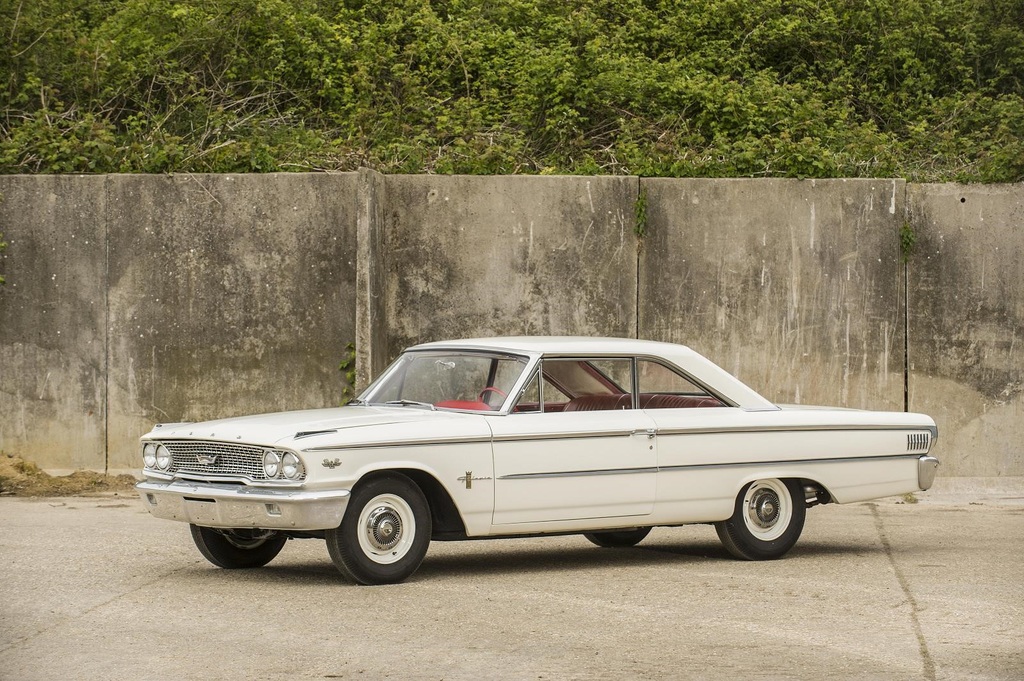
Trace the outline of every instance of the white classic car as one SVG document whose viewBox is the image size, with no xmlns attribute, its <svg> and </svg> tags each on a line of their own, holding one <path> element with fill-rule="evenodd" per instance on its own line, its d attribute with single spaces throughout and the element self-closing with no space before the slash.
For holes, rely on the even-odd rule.
<svg viewBox="0 0 1024 681">
<path fill-rule="evenodd" d="M 938 434 L 933 419 L 921 414 L 775 405 L 689 347 L 644 340 L 526 336 L 427 343 L 407 349 L 358 399 L 345 407 L 242 417 L 202 423 L 158 425 L 141 440 L 145 479 L 136 486 L 146 508 L 156 517 L 188 522 L 197 548 L 212 564 L 225 568 L 259 567 L 274 559 L 289 538 L 321 538 L 340 573 L 361 584 L 395 583 L 412 576 L 426 554 L 430 540 L 579 533 L 601 547 L 629 547 L 641 542 L 653 527 L 712 522 L 723 544 L 737 559 L 777 559 L 793 547 L 802 530 L 806 509 L 817 504 L 854 502 L 929 489 L 939 460 L 927 455 Z"/>
</svg>

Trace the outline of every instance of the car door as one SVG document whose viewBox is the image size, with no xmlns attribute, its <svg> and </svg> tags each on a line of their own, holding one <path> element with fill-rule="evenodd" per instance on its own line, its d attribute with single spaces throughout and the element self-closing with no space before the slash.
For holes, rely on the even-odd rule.
<svg viewBox="0 0 1024 681">
<path fill-rule="evenodd" d="M 639 359 L 636 365 L 638 404 L 655 423 L 659 472 L 657 503 L 659 516 L 669 513 L 674 521 L 685 522 L 699 521 L 710 512 L 726 517 L 731 513 L 737 489 L 737 476 L 747 469 L 731 467 L 727 464 L 745 461 L 761 447 L 763 433 L 741 432 L 745 413 L 678 369 L 656 360 Z M 740 432 L 729 434 L 737 425 Z"/>
<path fill-rule="evenodd" d="M 656 493 L 657 467 L 653 420 L 640 409 L 634 409 L 631 393 L 595 395 L 575 399 L 576 407 L 600 410 L 574 410 L 572 400 L 562 405 L 548 405 L 570 410 L 512 412 L 504 416 L 489 417 L 493 436 L 494 478 L 494 525 L 504 525 L 643 516 L 652 513 Z M 618 403 L 618 408 L 600 408 L 601 401 Z M 543 385 L 542 373 L 535 379 Z"/>
</svg>

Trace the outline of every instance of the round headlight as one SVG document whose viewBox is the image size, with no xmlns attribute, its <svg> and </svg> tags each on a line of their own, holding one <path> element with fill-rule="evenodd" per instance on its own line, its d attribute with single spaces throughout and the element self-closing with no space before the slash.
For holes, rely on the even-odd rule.
<svg viewBox="0 0 1024 681">
<path fill-rule="evenodd" d="M 156 446 L 155 457 L 157 467 L 163 470 L 166 470 L 170 468 L 172 456 L 170 452 L 163 444 Z"/>
<path fill-rule="evenodd" d="M 263 466 L 265 474 L 268 478 L 275 478 L 277 477 L 281 467 L 281 457 L 276 451 L 266 451 L 263 456 Z"/>
<path fill-rule="evenodd" d="M 145 443 L 143 451 L 144 466 L 148 468 L 155 468 L 157 464 L 157 459 L 156 455 L 157 445 L 154 443 Z"/>
<path fill-rule="evenodd" d="M 301 474 L 301 463 L 297 455 L 288 451 L 282 458 L 282 472 L 285 478 L 290 479 L 295 479 Z"/>
</svg>

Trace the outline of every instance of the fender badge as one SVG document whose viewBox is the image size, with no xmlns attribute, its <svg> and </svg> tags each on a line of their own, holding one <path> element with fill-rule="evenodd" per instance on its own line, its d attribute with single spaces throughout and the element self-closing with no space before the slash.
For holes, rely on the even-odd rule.
<svg viewBox="0 0 1024 681">
<path fill-rule="evenodd" d="M 487 480 L 491 480 L 491 477 L 474 477 L 472 471 L 466 471 L 465 475 L 457 478 L 458 481 L 465 483 L 465 489 L 472 489 L 472 484 L 474 480 L 478 481 Z"/>
<path fill-rule="evenodd" d="M 333 459 L 326 459 L 326 458 L 322 461 L 322 465 L 327 468 L 333 469 L 341 465 L 341 460 L 337 458 Z"/>
</svg>

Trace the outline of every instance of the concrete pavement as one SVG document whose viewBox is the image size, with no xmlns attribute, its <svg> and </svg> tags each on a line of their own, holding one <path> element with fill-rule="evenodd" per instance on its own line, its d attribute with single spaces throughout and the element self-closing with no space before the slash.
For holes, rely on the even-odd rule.
<svg viewBox="0 0 1024 681">
<path fill-rule="evenodd" d="M 322 541 L 295 540 L 265 569 L 231 572 L 210 566 L 192 545 L 186 525 L 149 518 L 135 498 L 0 499 L 0 679 L 547 679 L 704 678 L 1024 679 L 1024 485 L 994 489 L 941 483 L 915 505 L 892 498 L 871 503 L 813 508 L 798 546 L 784 560 L 753 564 L 729 559 L 711 527 L 658 528 L 635 549 L 597 549 L 580 536 L 433 544 L 421 569 L 408 583 L 386 587 L 350 587 L 333 569 Z"/>
</svg>

